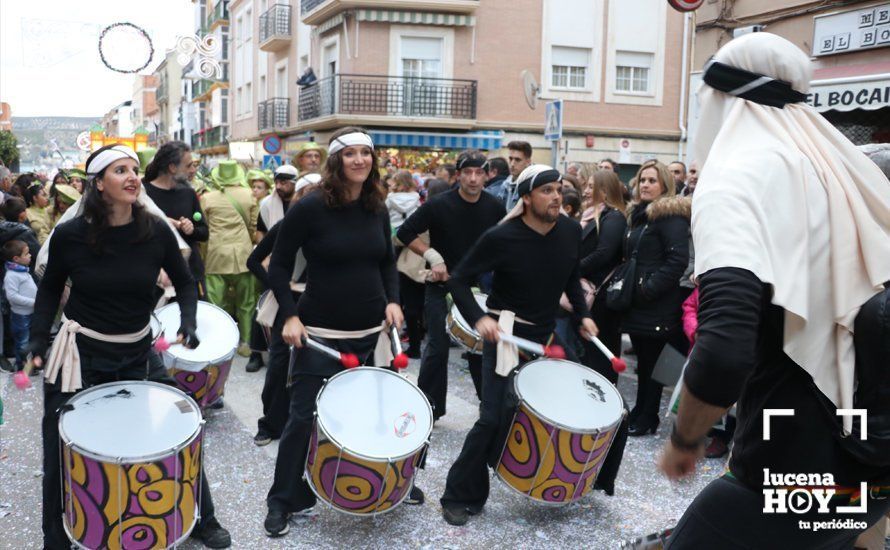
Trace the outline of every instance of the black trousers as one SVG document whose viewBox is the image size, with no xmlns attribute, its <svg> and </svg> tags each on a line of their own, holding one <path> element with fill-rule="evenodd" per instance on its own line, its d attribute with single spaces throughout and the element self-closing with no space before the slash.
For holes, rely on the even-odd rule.
<svg viewBox="0 0 890 550">
<path fill-rule="evenodd" d="M 428 397 L 433 407 L 434 418 L 438 419 L 446 414 L 446 406 L 448 375 L 448 361 L 450 342 L 446 332 L 446 319 L 448 312 L 446 297 L 447 291 L 443 285 L 435 284 L 426 284 L 424 311 L 428 338 L 426 347 L 423 352 L 418 380 L 418 386 Z M 478 355 L 469 354 L 468 364 L 477 395 L 482 395 L 483 377 L 480 373 L 482 362 Z"/>
<path fill-rule="evenodd" d="M 416 351 L 421 349 L 424 332 L 424 304 L 425 284 L 417 282 L 400 272 L 399 276 L 401 301 L 406 325 L 406 330 L 409 340 L 409 348 Z"/>
<path fill-rule="evenodd" d="M 316 497 L 303 477 L 303 473 L 313 424 L 316 400 L 326 377 L 307 374 L 294 374 L 290 388 L 290 398 L 289 415 L 280 439 L 274 475 L 273 484 L 267 495 L 267 509 L 287 513 L 296 512 L 312 506 L 316 503 Z"/>
<path fill-rule="evenodd" d="M 662 336 L 657 336 L 638 334 L 630 334 L 631 341 L 637 356 L 637 370 L 638 382 L 636 400 L 630 412 L 630 421 L 631 425 L 652 426 L 658 424 L 660 403 L 664 385 L 652 380 L 652 374 L 657 360 L 665 345 L 669 344 L 681 353 L 685 355 L 688 349 L 688 341 L 680 328 L 669 332 Z"/>
<path fill-rule="evenodd" d="M 42 421 L 43 465 L 43 505 L 42 524 L 45 549 L 54 550 L 71 549 L 71 544 L 64 530 L 63 521 L 60 444 L 60 439 L 58 430 L 59 410 L 74 394 L 61 392 L 58 385 L 44 382 L 44 413 Z M 161 357 L 152 351 L 146 365 L 114 372 L 102 371 L 91 368 L 91 360 L 89 356 L 81 355 L 81 365 L 82 381 L 85 388 L 109 382 L 129 380 L 148 380 L 176 386 L 175 381 L 168 376 Z M 200 514 L 202 523 L 214 517 L 215 511 L 206 475 L 202 465 Z"/>
<path fill-rule="evenodd" d="M 605 304 L 605 293 L 599 293 L 595 299 L 591 311 L 593 319 L 599 330 L 598 339 L 617 357 L 621 356 L 621 337 L 620 314 L 608 309 Z M 590 341 L 582 339 L 584 354 L 583 363 L 605 377 L 613 384 L 617 384 L 619 374 L 612 369 L 611 363 L 599 349 Z"/>
<path fill-rule="evenodd" d="M 750 489 L 736 480 L 722 476 L 709 484 L 691 503 L 677 525 L 667 543 L 666 548 L 673 550 L 696 550 L 704 548 L 719 548 L 729 550 L 756 549 L 821 549 L 826 550 L 851 549 L 856 538 L 864 529 L 825 529 L 801 528 L 799 521 L 809 521 L 813 527 L 817 522 L 851 519 L 871 526 L 890 509 L 890 499 L 877 500 L 869 497 L 866 514 L 817 514 L 817 504 L 807 514 L 763 514 L 764 498 L 762 491 Z"/>
<path fill-rule="evenodd" d="M 254 311 L 251 322 L 250 346 L 251 352 L 259 352 L 270 351 L 271 342 L 267 342 L 266 336 L 261 325 L 257 322 L 256 311 Z"/>
<path fill-rule="evenodd" d="M 271 341 L 269 345 L 269 361 L 267 366 L 261 398 L 263 407 L 263 415 L 258 421 L 258 431 L 269 435 L 274 439 L 280 438 L 289 416 L 290 396 L 287 385 L 290 356 L 290 350 L 288 344 L 282 339 L 283 320 L 276 317 L 276 321 L 271 329 Z"/>
</svg>

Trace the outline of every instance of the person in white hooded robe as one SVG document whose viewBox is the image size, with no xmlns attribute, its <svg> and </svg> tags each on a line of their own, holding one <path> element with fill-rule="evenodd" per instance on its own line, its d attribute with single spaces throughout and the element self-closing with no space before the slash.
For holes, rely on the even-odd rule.
<svg viewBox="0 0 890 550">
<path fill-rule="evenodd" d="M 885 368 L 890 336 L 890 293 L 884 287 L 890 279 L 890 183 L 880 170 L 805 102 L 812 71 L 808 57 L 797 46 L 775 35 L 757 32 L 726 44 L 705 67 L 694 155 L 704 165 L 693 201 L 692 224 L 700 298 L 698 337 L 686 368 L 678 415 L 659 466 L 670 479 L 680 478 L 693 472 L 707 429 L 737 401 L 738 421 L 728 472 L 707 486 L 694 500 L 674 530 L 667 548 L 851 548 L 856 536 L 890 507 L 890 372 Z M 803 513 L 781 513 L 783 504 L 799 507 L 802 498 L 814 504 Z M 817 522 L 852 520 L 826 529 L 815 529 Z M 778 489 L 803 492 L 782 503 Z M 853 409 L 865 409 L 867 421 L 848 414 Z M 809 474 L 806 484 L 783 474 Z M 823 506 L 815 498 L 824 495 L 832 496 Z"/>
</svg>

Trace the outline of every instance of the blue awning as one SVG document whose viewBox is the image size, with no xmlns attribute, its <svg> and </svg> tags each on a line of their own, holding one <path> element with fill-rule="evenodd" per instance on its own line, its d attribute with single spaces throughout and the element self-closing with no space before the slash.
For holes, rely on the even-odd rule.
<svg viewBox="0 0 890 550">
<path fill-rule="evenodd" d="M 371 130 L 370 134 L 376 146 L 381 147 L 408 147 L 442 149 L 470 149 L 493 150 L 501 148 L 504 132 L 499 130 L 495 131 L 479 131 L 463 134 Z"/>
</svg>

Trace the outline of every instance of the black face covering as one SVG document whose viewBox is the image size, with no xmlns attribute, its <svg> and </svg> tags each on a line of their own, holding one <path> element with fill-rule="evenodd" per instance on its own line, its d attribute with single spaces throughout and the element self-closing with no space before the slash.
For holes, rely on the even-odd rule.
<svg viewBox="0 0 890 550">
<path fill-rule="evenodd" d="M 751 72 L 712 60 L 706 64 L 704 75 L 704 82 L 709 86 L 719 91 L 763 105 L 782 108 L 789 103 L 798 103 L 806 101 L 807 95 L 796 90 L 787 82 L 778 80 L 756 73 Z"/>
</svg>

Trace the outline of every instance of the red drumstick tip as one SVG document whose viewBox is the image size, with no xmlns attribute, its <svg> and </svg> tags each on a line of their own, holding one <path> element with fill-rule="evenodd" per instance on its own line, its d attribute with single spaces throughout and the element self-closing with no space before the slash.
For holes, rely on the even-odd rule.
<svg viewBox="0 0 890 550">
<path fill-rule="evenodd" d="M 359 361 L 356 355 L 351 353 L 341 353 L 341 362 L 345 368 L 349 369 L 354 368 L 359 366 Z"/>
<path fill-rule="evenodd" d="M 546 357 L 557 359 L 565 359 L 566 355 L 565 351 L 563 347 L 559 345 L 552 345 L 548 346 L 544 346 L 544 353 Z"/>
<path fill-rule="evenodd" d="M 14 378 L 14 383 L 19 390 L 24 390 L 30 386 L 31 384 L 27 374 L 26 374 L 24 370 L 15 373 Z"/>
<path fill-rule="evenodd" d="M 154 349 L 160 353 L 166 352 L 165 351 L 170 348 L 170 344 L 166 340 L 163 335 L 160 335 L 154 345 Z"/>
<path fill-rule="evenodd" d="M 622 359 L 614 356 L 611 360 L 612 366 L 613 371 L 617 373 L 623 373 L 627 368 L 626 362 Z"/>
<path fill-rule="evenodd" d="M 393 359 L 393 366 L 399 370 L 407 368 L 409 363 L 407 355 L 404 353 L 400 353 Z"/>
</svg>

